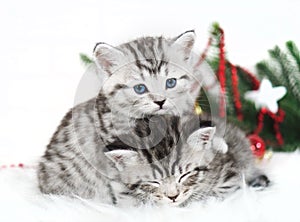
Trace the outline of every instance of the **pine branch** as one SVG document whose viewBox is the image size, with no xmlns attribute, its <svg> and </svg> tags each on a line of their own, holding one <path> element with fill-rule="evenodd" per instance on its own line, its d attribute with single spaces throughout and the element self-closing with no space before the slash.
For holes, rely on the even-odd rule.
<svg viewBox="0 0 300 222">
<path fill-rule="evenodd" d="M 294 63 L 291 62 L 290 64 L 293 69 L 293 72 L 291 76 L 290 77 L 292 82 L 293 88 L 294 93 L 300 104 L 300 52 L 294 42 L 290 41 L 289 40 L 286 44 L 287 49 L 290 56 L 294 61 Z"/>
<path fill-rule="evenodd" d="M 80 53 L 80 57 L 81 61 L 85 64 L 83 65 L 88 65 L 92 63 L 94 63 L 93 59 L 86 55 L 87 54 Z"/>
<path fill-rule="evenodd" d="M 285 80 L 285 86 L 292 91 L 292 92 L 299 102 L 300 100 L 300 81 L 297 77 L 298 72 L 288 57 L 286 53 L 282 52 L 278 46 L 276 46 L 273 50 L 269 50 L 269 52 L 272 58 L 278 63 L 281 68 L 282 74 Z"/>
<path fill-rule="evenodd" d="M 300 72 L 300 52 L 298 48 L 297 47 L 294 42 L 291 41 L 287 41 L 289 42 L 286 42 L 286 46 L 290 54 L 293 58 L 295 61 L 298 67 L 298 72 Z"/>
<path fill-rule="evenodd" d="M 291 71 L 286 65 L 287 61 L 288 61 L 287 59 L 283 54 L 278 46 L 275 46 L 274 49 L 269 50 L 269 55 L 270 53 L 271 58 L 273 58 L 275 62 L 279 65 L 281 73 L 281 81 L 283 81 L 284 85 L 289 85 L 289 75 Z"/>
<path fill-rule="evenodd" d="M 272 69 L 269 64 L 265 61 L 263 61 L 256 64 L 256 69 L 261 79 L 265 77 L 263 76 L 267 76 L 268 79 L 275 85 L 280 85 L 280 80 L 276 74 L 275 70 L 272 70 Z"/>
</svg>

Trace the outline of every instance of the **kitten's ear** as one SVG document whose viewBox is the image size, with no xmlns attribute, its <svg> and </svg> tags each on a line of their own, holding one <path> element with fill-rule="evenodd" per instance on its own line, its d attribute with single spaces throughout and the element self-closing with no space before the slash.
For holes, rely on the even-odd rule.
<svg viewBox="0 0 300 222">
<path fill-rule="evenodd" d="M 190 56 L 191 51 L 194 45 L 195 39 L 195 34 L 194 30 L 189 30 L 172 39 L 174 45 L 175 44 L 183 52 L 185 60 L 186 58 L 187 60 Z"/>
<path fill-rule="evenodd" d="M 201 128 L 194 132 L 188 137 L 187 142 L 191 147 L 198 149 L 202 149 L 210 146 L 211 143 L 214 135 L 216 131 L 216 127 L 204 127 L 206 128 Z"/>
<path fill-rule="evenodd" d="M 134 151 L 128 150 L 112 150 L 114 151 L 109 151 L 104 153 L 116 166 L 121 172 L 127 165 L 133 165 L 137 164 L 138 160 L 138 153 Z"/>
<path fill-rule="evenodd" d="M 112 74 L 112 68 L 117 65 L 120 64 L 121 59 L 124 54 L 121 50 L 108 44 L 104 43 L 100 42 L 102 43 L 97 43 L 95 47 L 94 48 L 94 55 L 96 63 L 99 66 L 110 75 Z"/>
</svg>

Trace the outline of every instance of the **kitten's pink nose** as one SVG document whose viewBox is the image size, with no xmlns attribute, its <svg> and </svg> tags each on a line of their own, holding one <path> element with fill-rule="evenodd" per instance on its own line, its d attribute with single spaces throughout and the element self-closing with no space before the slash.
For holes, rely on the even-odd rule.
<svg viewBox="0 0 300 222">
<path fill-rule="evenodd" d="M 161 110 L 164 103 L 165 103 L 166 99 L 159 101 L 154 101 L 155 104 L 156 102 L 157 106 L 158 104 Z"/>
<path fill-rule="evenodd" d="M 178 194 L 174 196 L 168 196 L 168 198 L 174 202 L 175 202 L 176 198 L 180 195 Z"/>
</svg>

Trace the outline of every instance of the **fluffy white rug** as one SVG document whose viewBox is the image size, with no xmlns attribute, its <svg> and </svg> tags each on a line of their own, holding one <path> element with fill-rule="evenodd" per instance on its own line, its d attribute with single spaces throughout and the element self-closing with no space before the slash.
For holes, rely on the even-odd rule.
<svg viewBox="0 0 300 222">
<path fill-rule="evenodd" d="M 37 188 L 37 182 L 34 169 L 24 169 L 16 168 L 0 169 L 0 221 L 6 222 L 15 221 L 29 222 L 46 221 L 52 222 L 69 221 L 75 222 L 80 221 L 97 221 L 101 222 L 112 221 L 128 222 L 143 221 L 141 222 L 153 221 L 157 222 L 164 221 L 180 222 L 185 221 L 220 221 L 241 222 L 245 221 L 254 222 L 287 222 L 300 221 L 299 211 L 300 201 L 300 152 L 290 153 L 291 154 L 276 153 L 270 160 L 260 163 L 261 167 L 265 168 L 269 174 L 270 178 L 273 182 L 273 186 L 264 191 L 256 191 L 246 188 L 236 193 L 223 202 L 212 202 L 205 206 L 198 203 L 186 208 L 173 208 L 167 207 L 159 208 L 146 206 L 138 208 L 133 208 L 121 209 L 89 201 L 77 199 L 77 200 L 54 196 L 48 196 L 40 194 Z"/>
</svg>

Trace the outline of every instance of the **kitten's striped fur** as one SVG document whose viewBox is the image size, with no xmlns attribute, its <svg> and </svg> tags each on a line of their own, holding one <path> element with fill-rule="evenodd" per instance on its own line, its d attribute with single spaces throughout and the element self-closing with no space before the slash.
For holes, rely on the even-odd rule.
<svg viewBox="0 0 300 222">
<path fill-rule="evenodd" d="M 104 203 L 132 205 L 151 200 L 153 192 L 141 192 L 140 181 L 134 180 L 134 174 L 126 174 L 126 179 L 118 168 L 123 166 L 108 158 L 109 152 L 124 150 L 136 152 L 149 162 L 169 158 L 169 162 L 164 161 L 153 167 L 146 166 L 145 171 L 136 171 L 141 173 L 138 177 L 143 178 L 148 168 L 154 178 L 169 176 L 179 172 L 184 173 L 194 164 L 199 164 L 196 160 L 192 163 L 179 164 L 184 158 L 180 150 L 188 153 L 187 137 L 199 127 L 199 122 L 194 120 L 189 122 L 185 119 L 193 118 L 193 106 L 201 84 L 197 80 L 198 73 L 192 68 L 194 63 L 191 51 L 194 40 L 194 33 L 189 31 L 173 39 L 148 37 L 142 38 L 114 47 L 101 43 L 95 46 L 95 57 L 96 63 L 103 71 L 106 76 L 105 82 L 97 97 L 76 106 L 67 113 L 51 140 L 39 164 L 38 175 L 40 189 L 43 193 L 52 194 L 57 194 L 97 199 Z M 237 138 L 230 138 L 227 134 L 229 150 L 227 154 L 217 154 L 211 164 L 203 184 L 191 180 L 191 185 L 199 187 L 198 192 L 193 192 L 191 196 L 180 204 L 184 205 L 190 200 L 200 200 L 210 196 L 222 196 L 221 193 L 228 193 L 240 186 L 240 173 L 245 173 L 247 180 L 251 181 L 259 175 L 254 168 L 246 139 L 242 136 Z M 133 89 L 136 85 L 141 83 L 146 85 L 148 92 L 142 95 L 137 95 Z M 166 81 L 170 78 L 174 78 L 178 81 L 175 88 L 166 88 Z M 160 121 L 153 126 L 151 119 L 157 117 L 166 120 L 166 125 L 160 125 L 165 121 Z M 232 185 L 224 185 L 224 179 L 231 181 L 237 181 Z M 207 152 L 204 159 L 207 164 L 207 159 L 211 158 L 211 152 Z M 200 164 L 198 172 L 202 172 L 204 168 Z M 223 183 L 223 191 L 219 191 Z"/>
<path fill-rule="evenodd" d="M 112 184 L 106 177 L 113 176 L 107 159 L 103 154 L 109 145 L 120 139 L 122 140 L 121 135 L 130 132 L 132 136 L 136 135 L 134 123 L 136 118 L 142 118 L 146 115 L 154 115 L 170 114 L 178 116 L 192 112 L 194 102 L 200 86 L 193 77 L 191 50 L 194 42 L 194 31 L 189 31 L 171 40 L 161 37 L 145 37 L 121 45 L 116 48 L 103 43 L 97 44 L 94 51 L 96 63 L 106 77 L 105 82 L 97 97 L 76 106 L 67 113 L 51 140 L 39 164 L 38 176 L 40 190 L 44 193 L 53 194 L 76 195 L 86 198 L 97 198 L 109 203 L 116 203 L 115 197 L 109 197 L 106 193 L 112 193 Z M 143 83 L 147 85 L 149 92 L 143 95 L 137 95 L 133 89 L 133 85 Z M 173 89 L 165 89 L 165 84 L 167 78 L 177 78 L 177 86 Z M 162 110 L 155 102 L 165 100 Z M 191 91 L 191 86 L 196 84 L 198 86 Z"/>
<path fill-rule="evenodd" d="M 269 182 L 268 178 L 260 170 L 255 167 L 253 157 L 249 147 L 250 145 L 243 132 L 237 128 L 229 124 L 226 129 L 224 140 L 219 142 L 220 138 L 215 135 L 212 127 L 207 127 L 199 129 L 194 125 L 195 119 L 191 117 L 190 121 L 183 123 L 189 130 L 182 133 L 177 137 L 176 130 L 170 129 L 168 135 L 173 135 L 177 142 L 161 144 L 151 149 L 145 150 L 132 150 L 128 151 L 116 150 L 105 153 L 113 160 L 120 171 L 118 179 L 127 185 L 128 191 L 122 192 L 121 195 L 134 197 L 138 203 L 169 204 L 175 206 L 185 206 L 191 202 L 200 201 L 204 202 L 211 198 L 223 199 L 234 192 L 239 189 L 245 184 L 252 186 L 259 186 L 262 188 L 268 186 Z M 190 133 L 195 130 L 196 136 L 202 139 L 197 143 L 189 143 L 189 139 L 193 134 Z M 224 144 L 228 148 L 226 153 L 222 152 Z"/>
</svg>

